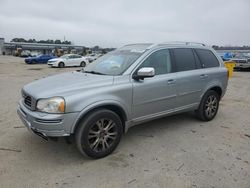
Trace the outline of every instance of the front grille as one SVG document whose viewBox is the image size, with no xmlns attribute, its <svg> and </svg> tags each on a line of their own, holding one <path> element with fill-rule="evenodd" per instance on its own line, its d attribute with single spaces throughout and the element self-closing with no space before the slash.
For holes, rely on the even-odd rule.
<svg viewBox="0 0 250 188">
<path fill-rule="evenodd" d="M 24 103 L 29 107 L 31 108 L 32 104 L 32 100 L 30 96 L 26 96 L 24 99 Z"/>
<path fill-rule="evenodd" d="M 22 94 L 23 100 L 24 105 L 31 110 L 34 110 L 35 108 L 35 106 L 36 100 L 31 96 L 22 90 Z"/>
</svg>

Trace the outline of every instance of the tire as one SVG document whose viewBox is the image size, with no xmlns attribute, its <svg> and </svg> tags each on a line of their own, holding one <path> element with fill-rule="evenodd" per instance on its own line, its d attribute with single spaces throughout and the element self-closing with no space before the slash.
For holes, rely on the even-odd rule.
<svg viewBox="0 0 250 188">
<path fill-rule="evenodd" d="M 206 92 L 202 99 L 198 109 L 195 111 L 196 113 L 197 118 L 203 121 L 209 121 L 213 119 L 216 115 L 218 111 L 219 107 L 219 104 L 220 98 L 217 92 L 213 90 L 210 90 Z"/>
<path fill-rule="evenodd" d="M 87 66 L 85 65 L 87 64 L 83 61 L 84 62 L 81 62 L 80 66 L 83 67 Z"/>
<path fill-rule="evenodd" d="M 119 143 L 121 139 L 123 130 L 121 120 L 117 114 L 112 111 L 105 109 L 102 109 L 95 111 L 90 114 L 83 119 L 79 124 L 76 130 L 75 135 L 75 139 L 77 147 L 81 154 L 85 155 L 85 154 L 89 157 L 97 159 L 102 158 L 110 154 L 115 150 Z"/>
<path fill-rule="evenodd" d="M 58 65 L 59 68 L 64 68 L 65 66 L 66 65 L 62 62 L 61 61 Z"/>
<path fill-rule="evenodd" d="M 36 64 L 36 62 L 37 61 L 33 60 L 32 59 L 31 64 Z"/>
</svg>

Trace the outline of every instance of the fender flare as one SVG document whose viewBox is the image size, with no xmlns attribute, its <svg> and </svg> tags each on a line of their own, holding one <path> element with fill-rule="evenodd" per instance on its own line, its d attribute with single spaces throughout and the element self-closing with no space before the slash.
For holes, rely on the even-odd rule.
<svg viewBox="0 0 250 188">
<path fill-rule="evenodd" d="M 206 88 L 202 91 L 202 93 L 200 97 L 200 101 L 202 98 L 208 90 L 211 90 L 212 88 L 219 87 L 221 89 L 222 93 L 221 97 L 222 95 L 223 97 L 224 90 L 223 92 L 223 88 L 220 82 L 213 82 L 209 84 L 208 84 Z"/>
<path fill-rule="evenodd" d="M 78 124 L 83 117 L 91 111 L 95 109 L 96 109 L 110 105 L 113 105 L 121 109 L 124 113 L 126 120 L 129 118 L 129 114 L 127 108 L 126 109 L 125 105 L 118 101 L 114 100 L 102 100 L 104 101 L 100 101 L 93 103 L 92 103 L 80 111 L 71 128 L 70 133 L 73 134 Z"/>
</svg>

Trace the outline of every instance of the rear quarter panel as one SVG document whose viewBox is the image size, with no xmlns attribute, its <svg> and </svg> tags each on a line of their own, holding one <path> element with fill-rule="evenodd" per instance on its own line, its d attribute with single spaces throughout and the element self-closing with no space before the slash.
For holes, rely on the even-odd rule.
<svg viewBox="0 0 250 188">
<path fill-rule="evenodd" d="M 214 87 L 220 87 L 222 89 L 222 93 L 221 97 L 223 97 L 226 91 L 226 90 L 228 83 L 228 72 L 226 68 L 222 66 L 220 67 L 208 68 L 203 70 L 205 75 L 206 73 L 208 76 L 208 78 L 206 84 L 203 89 L 202 94 L 200 97 L 200 98 L 210 89 Z"/>
</svg>

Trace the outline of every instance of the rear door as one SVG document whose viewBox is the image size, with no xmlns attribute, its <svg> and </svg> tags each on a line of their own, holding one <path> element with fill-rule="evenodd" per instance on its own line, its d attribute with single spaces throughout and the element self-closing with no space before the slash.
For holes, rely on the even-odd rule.
<svg viewBox="0 0 250 188">
<path fill-rule="evenodd" d="M 50 59 L 50 55 L 45 55 L 43 58 L 43 63 L 48 63 L 46 62 Z"/>
<path fill-rule="evenodd" d="M 210 84 L 216 82 L 216 80 L 221 80 L 221 75 L 223 75 L 219 73 L 221 70 L 217 68 L 221 65 L 220 64 L 217 58 L 213 53 L 211 50 L 205 49 L 195 49 L 194 52 L 196 53 L 202 68 L 202 70 L 204 77 L 201 81 L 203 82 L 202 85 L 202 89 L 204 93 L 207 88 L 208 84 Z"/>
<path fill-rule="evenodd" d="M 82 58 L 81 60 L 81 56 L 77 55 L 73 55 L 75 56 L 74 65 L 76 66 L 80 66 L 81 62 Z"/>
<path fill-rule="evenodd" d="M 167 48 L 162 50 L 159 50 L 153 53 L 141 64 L 137 70 L 143 67 L 153 67 L 155 70 L 155 76 L 151 78 L 146 78 L 143 80 L 132 80 L 133 88 L 133 101 L 132 110 L 134 121 L 142 121 L 146 119 L 153 118 L 174 111 L 176 100 L 176 88 L 175 73 L 172 72 L 173 69 L 170 52 Z"/>
<path fill-rule="evenodd" d="M 203 69 L 201 69 L 201 65 L 197 62 L 197 56 L 191 48 L 174 48 L 176 49 L 172 49 L 174 58 L 175 67 L 177 74 L 176 82 L 177 84 L 177 95 L 176 110 L 184 110 L 199 105 L 200 99 L 202 92 L 202 90 L 203 80 L 207 79 L 206 75 L 203 73 Z"/>
</svg>

